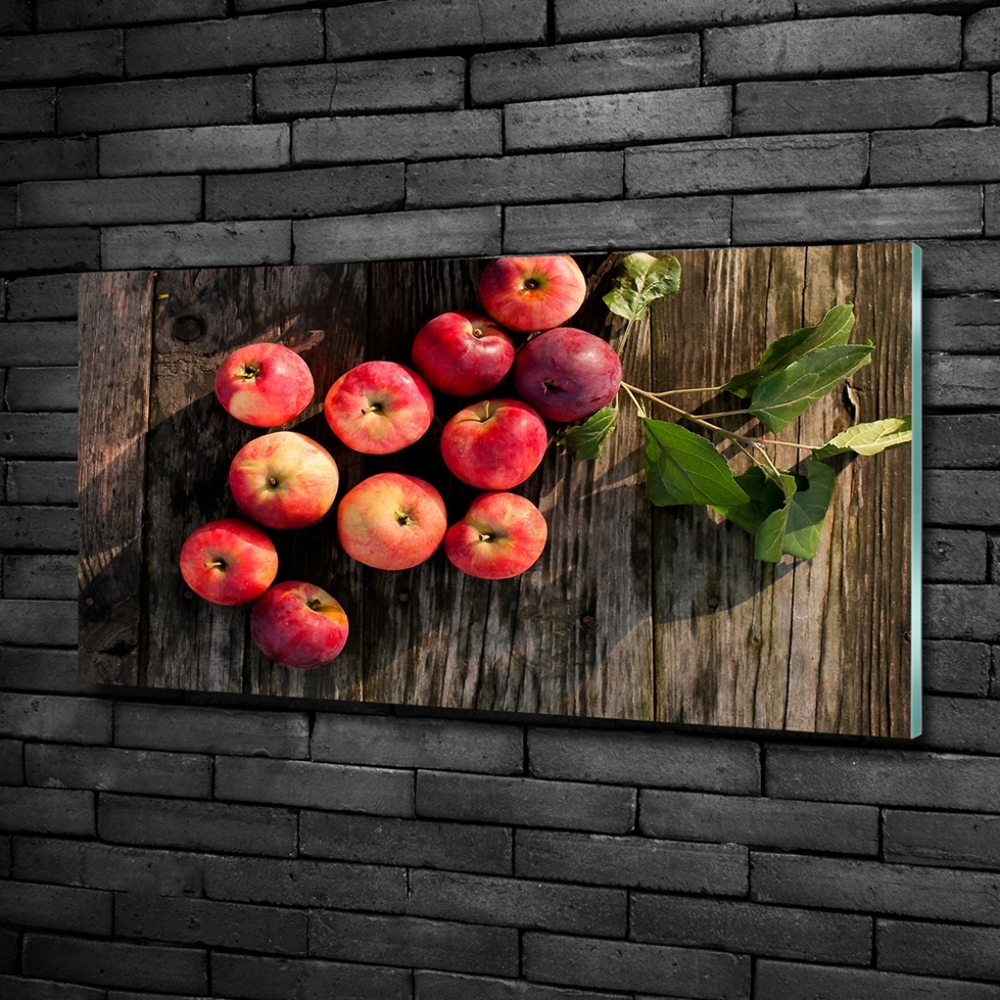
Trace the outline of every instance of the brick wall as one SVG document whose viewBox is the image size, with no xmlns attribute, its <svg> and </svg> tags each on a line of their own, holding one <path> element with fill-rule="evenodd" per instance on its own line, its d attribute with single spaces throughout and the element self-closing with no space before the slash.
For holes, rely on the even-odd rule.
<svg viewBox="0 0 1000 1000">
<path fill-rule="evenodd" d="M 671 997 L 777 1000 L 1000 1000 L 1000 680 L 994 660 L 1000 627 L 1000 6 L 956 0 L 629 0 L 147 0 L 4 0 L 0 5 L 0 843 L 0 994 L 7 1000 L 118 1000 L 319 997 L 432 1000 L 570 1000 Z M 308 262 L 549 250 L 703 246 L 918 239 L 926 261 L 926 735 L 911 745 L 448 716 L 84 687 L 75 680 L 76 408 L 75 273 L 89 269 Z"/>
</svg>

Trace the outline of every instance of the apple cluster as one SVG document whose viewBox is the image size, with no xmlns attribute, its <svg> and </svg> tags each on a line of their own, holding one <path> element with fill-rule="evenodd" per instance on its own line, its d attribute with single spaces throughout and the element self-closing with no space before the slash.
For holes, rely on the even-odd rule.
<svg viewBox="0 0 1000 1000">
<path fill-rule="evenodd" d="M 532 502 L 510 490 L 526 481 L 541 463 L 550 437 L 544 420 L 566 423 L 591 415 L 616 397 L 622 375 L 618 355 L 604 340 L 585 331 L 560 325 L 576 313 L 588 292 L 583 274 L 570 256 L 498 258 L 487 264 L 478 291 L 486 314 L 459 310 L 434 317 L 419 330 L 412 346 L 412 367 L 392 361 L 367 361 L 342 374 L 327 391 L 322 412 L 332 432 L 348 447 L 366 455 L 389 455 L 408 447 L 426 434 L 434 419 L 434 391 L 475 400 L 453 414 L 441 431 L 440 454 L 451 474 L 480 491 L 461 520 L 449 527 L 443 496 L 431 483 L 415 476 L 385 471 L 362 480 L 341 498 L 335 518 L 342 550 L 363 565 L 390 571 L 409 569 L 428 559 L 443 543 L 446 556 L 461 572 L 494 581 L 520 575 L 539 559 L 548 537 L 545 519 Z M 347 616 L 339 602 L 314 584 L 290 580 L 273 586 L 279 568 L 276 548 L 265 532 L 249 521 L 227 517 L 198 527 L 185 541 L 180 556 L 181 575 L 194 593 L 216 603 L 234 605 L 256 601 L 249 620 L 253 640 L 275 663 L 308 670 L 329 662 L 343 650 L 348 634 Z M 263 527 L 286 531 L 314 524 L 330 512 L 339 488 L 339 471 L 331 453 L 302 433 L 276 430 L 251 440 L 234 456 L 229 471 L 230 490 L 241 512 Z M 236 350 L 221 363 L 215 377 L 216 398 L 230 415 L 253 426 L 274 429 L 294 420 L 311 403 L 316 388 L 308 364 L 284 345 L 257 342 Z M 510 376 L 519 399 L 490 393 Z M 510 332 L 531 334 L 518 350 Z"/>
</svg>

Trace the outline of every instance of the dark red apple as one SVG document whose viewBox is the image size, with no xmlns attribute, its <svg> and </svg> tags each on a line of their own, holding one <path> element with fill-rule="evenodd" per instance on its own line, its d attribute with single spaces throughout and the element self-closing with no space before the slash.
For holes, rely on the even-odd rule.
<svg viewBox="0 0 1000 1000">
<path fill-rule="evenodd" d="M 477 496 L 462 520 L 449 528 L 445 537 L 445 552 L 450 561 L 458 568 L 471 576 L 487 579 L 504 579 L 519 575 L 529 568 L 541 555 L 547 539 L 547 524 L 539 510 L 526 498 L 507 492 L 492 492 Z"/>
<path fill-rule="evenodd" d="M 251 636 L 259 648 L 272 660 L 282 666 L 299 669 L 315 669 L 334 659 L 343 649 L 348 637 L 348 619 L 341 605 L 325 591 L 314 585 L 297 581 L 287 581 L 270 588 L 255 604 L 250 617 Z"/>
<path fill-rule="evenodd" d="M 622 371 L 619 356 L 606 341 L 590 333 L 572 327 L 560 327 L 549 330 L 530 340 L 519 351 L 514 362 L 514 383 L 518 393 L 548 419 L 560 423 L 570 422 L 590 415 L 610 403 L 619 390 Z"/>
<path fill-rule="evenodd" d="M 278 556 L 274 545 L 265 533 L 255 526 L 239 519 L 227 518 L 207 523 L 195 529 L 182 544 L 179 561 L 182 577 L 193 592 L 211 602 L 229 606 L 244 604 L 258 597 L 269 588 L 278 571 Z"/>
<path fill-rule="evenodd" d="M 509 336 L 492 320 L 474 311 L 445 312 L 431 320 L 419 330 L 412 347 L 412 362 L 432 387 L 446 394 L 458 396 L 474 396 L 488 392 L 502 381 L 513 363 L 515 348 Z"/>
<path fill-rule="evenodd" d="M 450 471 L 465 483 L 481 489 L 494 490 L 507 490 L 527 480 L 542 461 L 548 442 L 547 430 L 541 417 L 525 403 L 512 399 L 497 399 L 479 402 L 456 413 L 443 428 L 441 440 L 442 456 Z"/>
<path fill-rule="evenodd" d="M 586 297 L 586 281 L 577 263 L 570 256 L 532 256 L 528 257 L 503 257 L 492 260 L 482 272 L 479 287 L 480 298 L 486 312 L 508 329 L 524 333 L 553 328 L 564 322 L 577 312 Z"/>
<path fill-rule="evenodd" d="M 260 427 L 277 427 L 293 419 L 311 402 L 314 392 L 314 381 L 308 365 L 298 354 L 283 345 L 265 342 L 246 345 L 229 354 L 217 369 L 214 382 L 216 396 L 228 413 L 243 422 Z"/>
</svg>

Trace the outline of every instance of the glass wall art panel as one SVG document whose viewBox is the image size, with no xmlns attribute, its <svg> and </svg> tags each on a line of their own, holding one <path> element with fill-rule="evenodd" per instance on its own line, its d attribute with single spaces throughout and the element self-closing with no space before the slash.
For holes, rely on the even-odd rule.
<svg viewBox="0 0 1000 1000">
<path fill-rule="evenodd" d="M 85 274 L 80 281 L 80 675 L 84 681 L 142 687 L 761 729 L 910 738 L 920 732 L 919 248 L 902 243 L 547 256 Z"/>
</svg>

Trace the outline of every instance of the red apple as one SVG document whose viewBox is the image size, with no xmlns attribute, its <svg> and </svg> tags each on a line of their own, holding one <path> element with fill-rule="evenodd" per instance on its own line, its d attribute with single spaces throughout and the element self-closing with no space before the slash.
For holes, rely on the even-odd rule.
<svg viewBox="0 0 1000 1000">
<path fill-rule="evenodd" d="M 557 327 L 578 311 L 586 296 L 586 281 L 577 263 L 570 256 L 536 256 L 532 257 L 503 257 L 492 260 L 485 268 L 480 278 L 479 293 L 483 306 L 489 315 L 511 330 L 529 332 Z"/>
<path fill-rule="evenodd" d="M 279 431 L 253 439 L 241 448 L 232 461 L 229 473 L 229 482 L 234 499 L 241 510 L 257 521 L 269 527 L 283 529 L 304 527 L 321 519 L 331 508 L 339 486 L 339 472 L 333 457 L 311 438 L 295 432 Z"/>
<path fill-rule="evenodd" d="M 459 396 L 474 396 L 487 392 L 503 381 L 513 362 L 515 350 L 510 337 L 490 319 L 475 312 L 461 311 L 441 314 L 424 325 L 417 334 L 412 347 L 413 363 L 431 386 L 444 393 Z"/>
<path fill-rule="evenodd" d="M 331 429 L 347 446 L 362 453 L 382 455 L 398 451 L 419 439 L 428 429 L 433 418 L 433 400 L 430 390 L 420 375 L 406 366 L 388 361 L 371 361 L 359 365 L 342 375 L 331 387 L 325 399 L 324 412 Z"/>
<path fill-rule="evenodd" d="M 338 532 L 342 548 L 355 560 L 377 569 L 400 570 L 415 566 L 429 558 L 437 548 L 445 534 L 447 523 L 445 505 L 440 493 L 430 484 L 420 478 L 388 472 L 372 476 L 362 481 L 344 496 L 338 508 Z"/>
<path fill-rule="evenodd" d="M 271 659 L 282 666 L 300 669 L 315 669 L 334 659 L 343 649 L 348 637 L 348 619 L 341 605 L 325 591 L 310 583 L 287 581 L 272 587 L 255 604 L 250 617 L 251 636 L 259 648 Z"/>
<path fill-rule="evenodd" d="M 612 401 L 620 387 L 622 369 L 618 355 L 606 341 L 590 333 L 572 327 L 559 327 L 545 332 L 524 344 L 516 356 L 514 367 L 514 383 L 518 393 L 536 408 L 543 417 L 562 424 L 591 415 Z"/>
<path fill-rule="evenodd" d="M 228 413 L 245 423 L 260 427 L 276 427 L 290 421 L 306 408 L 314 396 L 314 380 L 306 362 L 292 350 L 277 343 L 255 343 L 239 348 L 224 359 L 216 372 L 214 384 L 216 396 Z"/>
<path fill-rule="evenodd" d="M 194 593 L 214 603 L 231 606 L 247 603 L 263 594 L 274 580 L 278 567 L 278 557 L 274 545 L 265 533 L 255 526 L 239 519 L 229 518 L 212 521 L 199 527 L 187 537 L 181 549 L 179 562 L 183 579 Z"/>
<path fill-rule="evenodd" d="M 547 430 L 541 417 L 528 405 L 513 399 L 485 400 L 465 408 L 454 415 L 444 427 L 441 439 L 442 456 L 450 471 L 462 481 L 477 488 L 491 490 L 505 490 L 524 482 L 542 462 L 548 441 Z"/>
<path fill-rule="evenodd" d="M 472 576 L 487 579 L 505 579 L 519 575 L 533 565 L 543 551 L 547 537 L 547 523 L 537 507 L 524 497 L 512 493 L 492 492 L 476 497 L 462 521 L 449 528 L 445 537 L 445 552 L 450 561 L 459 569 Z"/>
</svg>

